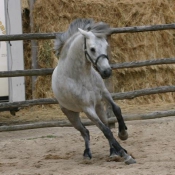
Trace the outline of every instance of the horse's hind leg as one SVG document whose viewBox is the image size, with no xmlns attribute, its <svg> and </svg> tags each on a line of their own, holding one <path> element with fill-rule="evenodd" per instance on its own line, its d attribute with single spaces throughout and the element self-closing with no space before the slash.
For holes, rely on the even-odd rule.
<svg viewBox="0 0 175 175">
<path fill-rule="evenodd" d="M 74 127 L 76 129 L 79 131 L 80 131 L 81 134 L 84 139 L 85 143 L 85 148 L 83 156 L 86 157 L 90 158 L 91 159 L 92 157 L 89 145 L 90 143 L 90 139 L 89 132 L 81 122 L 79 115 L 79 113 L 78 112 L 74 112 L 66 109 L 67 108 L 61 108 L 63 112 L 67 117 L 68 119 Z"/>
<path fill-rule="evenodd" d="M 96 113 L 96 112 L 93 107 L 88 108 L 84 109 L 85 114 L 86 114 L 91 121 L 100 129 L 108 140 L 114 148 L 118 155 L 119 155 L 124 158 L 126 164 L 132 164 L 137 162 L 131 157 L 131 156 L 127 154 L 125 149 L 121 147 L 121 146 L 116 140 L 113 135 L 113 134 L 109 128 L 101 121 Z"/>
</svg>

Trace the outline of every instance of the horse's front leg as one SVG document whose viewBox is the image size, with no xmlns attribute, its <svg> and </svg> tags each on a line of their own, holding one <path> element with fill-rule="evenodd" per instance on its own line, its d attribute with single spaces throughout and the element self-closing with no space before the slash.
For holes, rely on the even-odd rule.
<svg viewBox="0 0 175 175">
<path fill-rule="evenodd" d="M 113 148 L 114 149 L 115 149 L 116 154 L 124 158 L 126 164 L 132 164 L 137 162 L 128 154 L 127 155 L 127 151 L 123 148 L 121 146 L 114 137 L 112 132 L 111 131 L 99 118 L 96 112 L 93 107 L 88 107 L 90 108 L 86 108 L 84 111 L 88 118 L 102 131 L 104 135 L 108 140 L 110 144 Z"/>
<path fill-rule="evenodd" d="M 82 123 L 79 116 L 79 113 L 68 110 L 65 108 L 61 107 L 62 112 L 66 115 L 68 119 L 74 127 L 76 129 L 79 131 L 84 139 L 85 143 L 85 147 L 84 154 L 83 153 L 84 158 L 89 158 L 91 159 L 92 157 L 90 148 L 89 143 L 90 145 L 90 137 L 88 129 L 86 129 L 86 128 Z"/>
<path fill-rule="evenodd" d="M 107 116 L 104 109 L 104 105 L 100 102 L 100 103 L 96 105 L 95 109 L 98 116 L 103 123 L 108 127 L 108 121 Z M 118 156 L 118 154 L 110 142 L 109 141 L 110 151 L 110 157 L 112 158 Z"/>
<path fill-rule="evenodd" d="M 119 131 L 118 135 L 121 140 L 126 140 L 128 138 L 128 134 L 126 125 L 123 118 L 120 107 L 116 104 L 112 98 L 110 93 L 108 92 L 110 91 L 105 90 L 104 95 L 103 93 L 103 97 L 112 107 L 112 109 L 117 119 L 119 126 Z"/>
</svg>

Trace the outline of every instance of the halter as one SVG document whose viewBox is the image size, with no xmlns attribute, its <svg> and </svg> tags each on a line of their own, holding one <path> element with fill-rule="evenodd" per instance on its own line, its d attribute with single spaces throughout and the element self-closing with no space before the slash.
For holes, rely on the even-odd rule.
<svg viewBox="0 0 175 175">
<path fill-rule="evenodd" d="M 87 60 L 87 55 L 89 59 L 93 65 L 93 67 L 97 70 L 98 70 L 97 65 L 98 62 L 100 58 L 107 58 L 109 60 L 108 56 L 104 54 L 99 55 L 96 60 L 95 62 L 94 62 L 89 54 L 88 55 L 86 44 L 86 39 L 84 36 L 84 49 L 85 57 Z"/>
</svg>

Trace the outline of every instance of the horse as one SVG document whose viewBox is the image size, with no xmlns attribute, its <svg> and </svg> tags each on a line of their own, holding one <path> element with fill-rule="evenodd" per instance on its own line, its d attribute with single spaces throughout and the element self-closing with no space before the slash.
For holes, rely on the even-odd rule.
<svg viewBox="0 0 175 175">
<path fill-rule="evenodd" d="M 118 122 L 118 135 L 121 140 L 126 140 L 128 137 L 127 128 L 121 113 L 121 109 L 113 100 L 104 83 L 103 79 L 109 78 L 112 73 L 107 53 L 109 45 L 107 41 L 107 37 L 110 32 L 110 28 L 108 24 L 103 22 L 94 23 L 93 19 L 75 19 L 70 25 L 67 31 L 57 34 L 56 36 L 54 48 L 57 54 L 60 54 L 58 64 L 55 68 L 52 75 L 52 88 L 54 95 L 58 102 L 62 111 L 67 117 L 70 122 L 81 134 L 85 143 L 85 148 L 83 156 L 90 159 L 92 158 L 90 147 L 90 135 L 88 129 L 83 125 L 79 116 L 79 112 L 84 112 L 89 119 L 102 131 L 109 143 L 111 157 L 115 156 L 122 157 L 126 164 L 131 164 L 136 163 L 135 159 L 127 153 L 127 152 L 117 141 L 114 137 L 112 132 L 108 125 L 107 117 L 104 108 L 104 100 L 111 105 Z"/>
</svg>

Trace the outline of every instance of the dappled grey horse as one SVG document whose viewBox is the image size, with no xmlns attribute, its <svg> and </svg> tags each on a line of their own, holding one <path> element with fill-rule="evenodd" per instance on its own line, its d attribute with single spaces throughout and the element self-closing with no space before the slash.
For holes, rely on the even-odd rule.
<svg viewBox="0 0 175 175">
<path fill-rule="evenodd" d="M 53 73 L 52 78 L 52 88 L 55 96 L 63 112 L 72 124 L 81 134 L 84 139 L 85 143 L 84 157 L 92 158 L 90 147 L 90 139 L 89 132 L 85 126 L 81 123 L 79 115 L 80 112 L 84 112 L 87 116 L 103 133 L 109 142 L 110 148 L 110 156 L 120 156 L 124 158 L 126 164 L 131 164 L 136 162 L 118 142 L 117 142 L 108 126 L 107 118 L 102 101 L 104 100 L 111 105 L 119 125 L 119 138 L 123 140 L 128 139 L 127 129 L 122 116 L 120 108 L 115 103 L 106 87 L 102 78 L 108 78 L 112 73 L 107 54 L 108 44 L 106 38 L 110 30 L 109 26 L 104 22 L 96 23 L 89 19 L 77 19 L 70 24 L 69 29 L 65 32 L 58 34 L 55 41 L 55 48 L 57 55 L 61 49 L 61 51 L 58 64 Z"/>
</svg>

